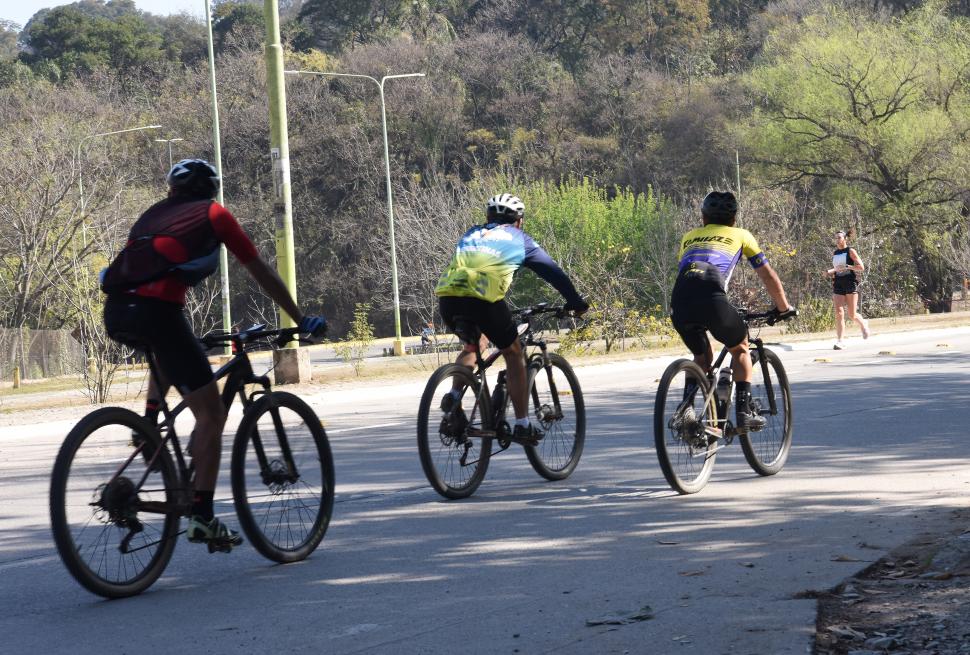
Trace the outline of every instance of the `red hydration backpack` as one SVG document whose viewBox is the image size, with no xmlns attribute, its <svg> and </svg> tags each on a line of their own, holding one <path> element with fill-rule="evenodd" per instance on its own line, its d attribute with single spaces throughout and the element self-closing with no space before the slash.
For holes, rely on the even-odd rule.
<svg viewBox="0 0 970 655">
<path fill-rule="evenodd" d="M 107 294 L 129 291 L 141 285 L 172 275 L 188 286 L 195 286 L 217 270 L 219 259 L 219 243 L 209 218 L 211 200 L 188 200 L 180 198 L 167 198 L 148 209 L 136 222 L 130 232 L 127 244 L 103 273 L 101 279 L 101 290 Z"/>
</svg>

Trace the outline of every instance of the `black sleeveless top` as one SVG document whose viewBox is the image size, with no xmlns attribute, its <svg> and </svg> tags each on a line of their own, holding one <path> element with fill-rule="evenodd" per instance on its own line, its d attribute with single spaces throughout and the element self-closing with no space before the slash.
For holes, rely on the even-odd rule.
<svg viewBox="0 0 970 655">
<path fill-rule="evenodd" d="M 852 255 L 849 247 L 836 249 L 833 255 L 833 268 L 841 264 L 846 266 L 855 265 L 857 264 Z M 852 269 L 835 273 L 837 279 L 842 280 L 849 280 L 854 283 L 857 282 L 856 272 Z"/>
</svg>

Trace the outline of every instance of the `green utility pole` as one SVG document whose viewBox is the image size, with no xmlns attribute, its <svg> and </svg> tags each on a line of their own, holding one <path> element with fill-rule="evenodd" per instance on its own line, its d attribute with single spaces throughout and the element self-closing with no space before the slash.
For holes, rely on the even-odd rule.
<svg viewBox="0 0 970 655">
<path fill-rule="evenodd" d="M 283 54 L 280 37 L 278 4 L 276 0 L 265 0 L 264 8 L 266 25 L 266 39 L 265 52 L 269 97 L 271 140 L 271 155 L 275 195 L 274 210 L 277 250 L 277 270 L 296 301 L 296 282 L 289 159 L 287 121 L 285 103 L 285 80 L 283 72 Z M 281 312 L 280 327 L 295 327 L 291 318 Z"/>
<path fill-rule="evenodd" d="M 278 7 L 277 0 L 265 0 L 264 11 L 266 26 L 266 39 L 265 52 L 269 98 L 271 141 L 271 156 L 275 195 L 274 204 L 277 268 L 280 276 L 296 302 L 297 298 L 295 263 L 287 121 L 285 99 L 285 80 L 283 70 L 283 53 L 280 36 Z M 308 348 L 296 348 L 296 342 L 291 342 L 286 348 L 274 351 L 274 376 L 277 384 L 306 382 L 311 380 L 312 375 Z M 284 328 L 296 326 L 293 319 L 281 311 L 279 324 Z"/>
<path fill-rule="evenodd" d="M 220 127 L 218 107 L 213 40 L 210 4 L 210 0 L 204 0 L 208 39 L 208 51 L 213 127 L 213 145 L 216 170 L 220 179 L 217 200 L 219 204 L 224 205 L 221 158 L 221 148 Z M 228 263 L 226 245 L 220 244 L 220 271 L 223 330 L 229 332 L 232 328 L 230 306 Z M 227 345 L 224 351 L 226 355 L 231 354 L 231 347 Z"/>
</svg>

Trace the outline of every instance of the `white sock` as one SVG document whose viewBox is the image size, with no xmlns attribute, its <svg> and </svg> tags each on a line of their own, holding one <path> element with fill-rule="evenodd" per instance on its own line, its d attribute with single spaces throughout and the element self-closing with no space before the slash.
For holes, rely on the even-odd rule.
<svg viewBox="0 0 970 655">
<path fill-rule="evenodd" d="M 518 417 L 515 422 L 515 427 L 522 427 L 524 428 L 530 426 L 530 421 L 528 417 L 519 419 Z"/>
</svg>

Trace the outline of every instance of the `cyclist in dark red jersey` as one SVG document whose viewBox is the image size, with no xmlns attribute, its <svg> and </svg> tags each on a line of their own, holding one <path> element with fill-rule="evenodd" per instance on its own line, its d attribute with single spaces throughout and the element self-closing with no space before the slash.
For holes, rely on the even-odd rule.
<svg viewBox="0 0 970 655">
<path fill-rule="evenodd" d="M 160 402 L 171 385 L 181 393 L 196 419 L 190 450 L 195 467 L 194 496 L 187 532 L 188 540 L 203 543 L 216 540 L 229 545 L 238 545 L 242 539 L 214 516 L 213 499 L 221 456 L 221 438 L 226 416 L 210 364 L 183 311 L 187 290 L 216 271 L 222 242 L 266 293 L 297 323 L 301 332 L 321 337 L 327 327 L 324 318 L 302 314 L 279 275 L 259 255 L 255 247 L 228 209 L 214 201 L 220 182 L 217 172 L 207 161 L 195 159 L 179 161 L 168 174 L 169 196 L 149 208 L 133 225 L 126 245 L 102 276 L 102 288 L 108 295 L 103 314 L 108 335 L 117 341 L 139 348 L 149 347 L 163 383 L 160 390 L 151 379 L 146 402 L 146 415 L 153 424 L 157 419 Z"/>
</svg>

